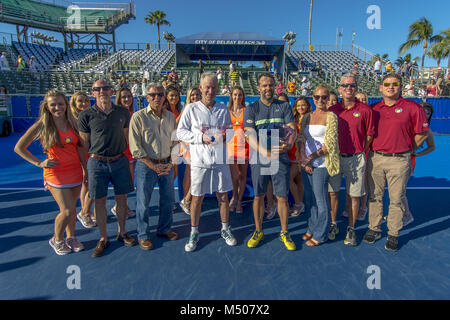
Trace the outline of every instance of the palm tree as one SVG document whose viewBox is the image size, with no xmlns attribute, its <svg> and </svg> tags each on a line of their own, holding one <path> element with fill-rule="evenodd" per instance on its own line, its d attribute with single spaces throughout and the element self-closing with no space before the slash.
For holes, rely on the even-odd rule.
<svg viewBox="0 0 450 320">
<path fill-rule="evenodd" d="M 145 22 L 152 25 L 157 25 L 158 39 L 158 49 L 160 49 L 160 26 L 162 25 L 166 25 L 170 26 L 170 22 L 165 19 L 166 15 L 163 11 L 157 10 L 153 12 L 149 12 L 145 18 Z"/>
<path fill-rule="evenodd" d="M 450 27 L 449 29 L 442 31 L 438 36 L 437 34 L 436 38 L 438 42 L 434 43 L 430 48 L 429 52 L 427 54 L 428 56 L 437 60 L 437 67 L 439 68 L 440 63 L 443 58 L 448 58 L 450 55 Z"/>
<path fill-rule="evenodd" d="M 424 17 L 420 18 L 422 19 L 416 21 L 409 26 L 409 31 L 407 41 L 400 46 L 399 51 L 399 55 L 404 53 L 411 48 L 419 45 L 423 42 L 423 51 L 421 67 L 423 69 L 424 65 L 424 61 L 429 45 L 430 44 L 439 40 L 433 34 L 433 28 L 431 22 Z"/>
</svg>

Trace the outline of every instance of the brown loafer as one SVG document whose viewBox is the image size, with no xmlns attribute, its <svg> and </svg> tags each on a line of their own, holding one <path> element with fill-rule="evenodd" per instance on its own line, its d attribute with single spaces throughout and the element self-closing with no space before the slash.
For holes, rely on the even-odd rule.
<svg viewBox="0 0 450 320">
<path fill-rule="evenodd" d="M 171 241 L 176 240 L 179 238 L 178 234 L 172 231 L 168 231 L 167 233 L 163 234 L 157 234 L 157 236 L 162 237 L 164 237 Z"/>
<path fill-rule="evenodd" d="M 125 246 L 134 246 L 136 243 L 136 241 L 127 234 L 129 233 L 126 233 L 122 235 L 118 234 L 116 238 L 116 240 L 120 241 L 120 242 L 124 243 Z"/>
<path fill-rule="evenodd" d="M 99 257 L 103 255 L 104 251 L 109 245 L 110 244 L 108 240 L 99 240 L 92 254 L 92 257 Z"/>
<path fill-rule="evenodd" d="M 142 248 L 140 249 L 146 250 L 150 250 L 154 248 L 153 244 L 150 240 L 146 239 L 147 240 L 138 240 L 139 246 Z"/>
</svg>

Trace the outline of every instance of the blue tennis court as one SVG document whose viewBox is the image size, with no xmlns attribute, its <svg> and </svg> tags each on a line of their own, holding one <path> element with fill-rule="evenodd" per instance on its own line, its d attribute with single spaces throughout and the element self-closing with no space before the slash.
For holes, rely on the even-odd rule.
<svg viewBox="0 0 450 320">
<path fill-rule="evenodd" d="M 436 151 L 430 155 L 418 158 L 415 172 L 408 185 L 409 206 L 415 218 L 414 222 L 401 231 L 398 253 L 385 251 L 386 231 L 384 226 L 382 239 L 371 246 L 361 241 L 368 224 L 367 220 L 357 223 L 358 247 L 344 246 L 346 219 L 339 217 L 340 232 L 336 240 L 317 247 L 306 247 L 300 237 L 306 231 L 309 214 L 308 200 L 306 213 L 289 219 L 289 230 L 298 250 L 288 252 L 278 238 L 280 227 L 279 218 L 264 221 L 265 238 L 260 246 L 251 250 L 245 245 L 254 229 L 251 198 L 246 199 L 243 214 L 230 213 L 230 222 L 239 244 L 234 247 L 228 247 L 220 236 L 220 218 L 215 198 L 205 199 L 200 224 L 200 242 L 196 251 L 187 254 L 183 249 L 190 231 L 190 218 L 179 209 L 175 211 L 173 230 L 181 235 L 178 241 L 169 241 L 156 237 L 154 227 L 151 236 L 155 249 L 143 252 L 138 246 L 127 248 L 115 240 L 117 229 L 116 219 L 110 212 L 108 218 L 108 232 L 111 244 L 102 258 L 92 258 L 91 254 L 99 237 L 98 229 L 85 229 L 77 222 L 77 237 L 86 247 L 85 251 L 58 257 L 47 243 L 53 233 L 53 224 L 58 208 L 50 193 L 42 190 L 42 171 L 27 163 L 11 150 L 21 134 L 14 134 L 9 137 L 0 139 L 0 148 L 5 151 L 1 161 L 0 182 L 0 299 L 102 299 L 231 300 L 370 299 L 450 299 L 450 173 L 448 162 L 450 158 L 450 136 L 435 136 Z M 157 191 L 154 195 L 151 225 L 157 225 Z M 127 231 L 136 238 L 135 217 L 127 220 Z M 135 210 L 135 192 L 129 195 L 129 206 Z M 113 195 L 110 189 L 107 205 L 108 210 L 114 205 Z M 39 143 L 30 146 L 33 153 L 39 153 Z M 344 203 L 344 193 L 340 193 L 340 213 Z"/>
</svg>

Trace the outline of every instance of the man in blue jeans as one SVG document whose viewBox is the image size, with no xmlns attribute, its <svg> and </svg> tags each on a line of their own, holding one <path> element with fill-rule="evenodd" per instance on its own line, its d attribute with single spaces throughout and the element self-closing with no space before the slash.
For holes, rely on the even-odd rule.
<svg viewBox="0 0 450 320">
<path fill-rule="evenodd" d="M 170 240 L 178 240 L 178 235 L 170 230 L 173 222 L 172 214 L 174 198 L 174 181 L 173 166 L 171 162 L 171 150 L 174 144 L 170 136 L 177 126 L 174 115 L 164 107 L 165 97 L 165 91 L 162 85 L 151 82 L 147 87 L 147 93 L 146 98 L 149 103 L 148 107 L 133 114 L 130 124 L 129 137 L 129 148 L 134 158 L 138 159 L 136 166 L 135 180 L 137 192 L 137 209 L 136 216 L 139 246 L 144 250 L 151 250 L 154 244 L 149 240 L 147 231 L 149 223 L 150 203 L 153 190 L 157 182 L 159 188 L 160 196 L 159 211 L 159 220 L 157 230 L 157 236 L 164 237 Z"/>
<path fill-rule="evenodd" d="M 82 111 L 79 116 L 78 121 L 79 134 L 83 145 L 87 148 L 90 157 L 87 166 L 89 181 L 89 197 L 95 200 L 95 214 L 101 237 L 92 254 L 93 258 L 101 256 L 109 245 L 109 241 L 106 228 L 107 220 L 106 201 L 109 182 L 113 183 L 117 210 L 118 233 L 116 239 L 128 246 L 134 246 L 136 241 L 125 232 L 125 223 L 127 215 L 126 195 L 134 190 L 128 160 L 124 153 L 127 147 L 128 129 L 130 118 L 128 110 L 122 107 L 112 104 L 111 99 L 113 91 L 110 85 L 106 81 L 98 80 L 93 83 L 92 94 L 96 99 L 96 104 Z"/>
</svg>

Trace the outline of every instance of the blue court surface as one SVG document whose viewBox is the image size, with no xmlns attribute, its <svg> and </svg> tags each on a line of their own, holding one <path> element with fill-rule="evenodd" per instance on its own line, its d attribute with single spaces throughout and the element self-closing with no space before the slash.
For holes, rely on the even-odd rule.
<svg viewBox="0 0 450 320">
<path fill-rule="evenodd" d="M 383 237 L 372 246 L 361 241 L 368 225 L 367 219 L 357 223 L 358 247 L 344 246 L 346 219 L 340 216 L 339 223 L 340 232 L 336 240 L 312 248 L 305 246 L 300 236 L 306 231 L 309 213 L 308 200 L 306 213 L 289 220 L 289 230 L 298 250 L 292 252 L 287 251 L 279 239 L 280 225 L 278 217 L 263 222 L 265 237 L 258 248 L 250 249 L 245 245 L 254 229 L 251 199 L 247 197 L 243 214 L 230 213 L 230 222 L 239 244 L 229 248 L 220 236 L 220 219 L 215 198 L 205 199 L 200 226 L 200 241 L 196 251 L 187 254 L 184 249 L 190 230 L 190 219 L 179 208 L 175 211 L 173 230 L 181 235 L 178 241 L 164 240 L 155 236 L 158 210 L 156 191 L 152 202 L 151 239 L 156 247 L 150 251 L 143 251 L 137 246 L 127 248 L 115 240 L 117 226 L 115 217 L 109 212 L 108 231 L 111 243 L 104 256 L 97 258 L 90 257 L 99 237 L 98 229 L 85 229 L 77 222 L 77 237 L 86 247 L 85 251 L 58 257 L 47 243 L 53 234 L 53 224 L 58 208 L 50 193 L 42 190 L 42 173 L 40 169 L 25 162 L 12 151 L 20 135 L 15 133 L 9 137 L 0 139 L 0 148 L 6 152 L 2 156 L 0 174 L 0 299 L 62 299 L 233 300 L 376 299 L 384 300 L 411 299 L 450 299 L 450 136 L 436 136 L 436 152 L 418 159 L 415 172 L 408 185 L 407 197 L 415 220 L 401 231 L 399 251 L 394 253 L 384 250 L 387 226 L 383 225 Z M 127 220 L 127 231 L 136 238 L 136 218 Z M 136 204 L 134 192 L 129 195 L 129 205 L 134 211 Z M 35 154 L 40 152 L 39 143 L 34 143 L 30 150 Z M 106 207 L 111 208 L 114 203 L 111 189 Z M 340 197 L 340 213 L 343 207 L 344 194 L 342 190 Z M 388 202 L 385 198 L 385 213 Z"/>
</svg>

